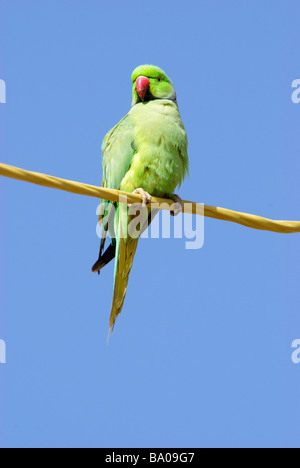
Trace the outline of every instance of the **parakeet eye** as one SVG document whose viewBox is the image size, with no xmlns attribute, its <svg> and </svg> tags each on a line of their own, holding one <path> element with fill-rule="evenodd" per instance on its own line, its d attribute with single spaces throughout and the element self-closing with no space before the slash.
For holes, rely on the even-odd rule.
<svg viewBox="0 0 300 468">
<path fill-rule="evenodd" d="M 156 79 L 160 82 L 163 80 L 161 79 L 163 78 L 159 77 Z"/>
</svg>

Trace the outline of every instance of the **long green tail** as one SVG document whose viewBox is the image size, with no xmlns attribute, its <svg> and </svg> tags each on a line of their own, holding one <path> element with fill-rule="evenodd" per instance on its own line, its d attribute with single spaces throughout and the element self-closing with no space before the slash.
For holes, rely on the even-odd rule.
<svg viewBox="0 0 300 468">
<path fill-rule="evenodd" d="M 125 298 L 126 294 L 129 277 L 138 243 L 138 239 L 133 239 L 129 237 L 126 239 L 117 239 L 116 257 L 115 268 L 115 273 L 114 290 L 111 311 L 109 323 L 110 328 L 110 332 L 112 332 L 117 316 L 121 313 Z"/>
<path fill-rule="evenodd" d="M 137 247 L 139 238 L 149 225 L 158 211 L 158 209 L 143 208 L 141 214 L 140 221 L 135 227 L 136 230 L 131 233 L 133 237 L 130 236 L 130 226 L 131 221 L 135 220 L 135 216 L 129 215 L 128 212 L 128 208 L 123 202 L 117 205 L 115 217 L 115 223 L 114 228 L 116 237 L 115 247 L 116 245 L 115 257 L 114 290 L 109 325 L 110 329 L 109 335 L 112 331 L 117 317 L 121 313 L 126 294 L 129 277 Z"/>
</svg>

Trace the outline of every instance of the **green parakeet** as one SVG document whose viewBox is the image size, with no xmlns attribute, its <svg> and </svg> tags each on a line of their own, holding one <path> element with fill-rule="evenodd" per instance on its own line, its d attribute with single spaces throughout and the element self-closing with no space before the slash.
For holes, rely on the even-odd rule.
<svg viewBox="0 0 300 468">
<path fill-rule="evenodd" d="M 141 193 L 144 205 L 151 201 L 151 195 L 159 197 L 172 198 L 178 202 L 179 197 L 174 196 L 175 188 L 180 185 L 188 171 L 187 136 L 179 113 L 174 86 L 169 78 L 160 68 L 150 65 L 143 65 L 136 68 L 132 74 L 132 107 L 128 114 L 108 132 L 102 143 L 103 173 L 102 186 L 127 192 Z M 101 200 L 102 209 L 98 220 L 102 225 L 102 231 L 99 258 L 92 268 L 92 272 L 99 272 L 111 260 L 116 256 L 114 275 L 114 291 L 109 325 L 112 332 L 116 318 L 121 312 L 124 302 L 129 276 L 138 242 L 138 237 L 122 236 L 132 218 L 128 213 L 128 207 L 123 203 L 115 203 L 105 200 Z M 140 234 L 151 221 L 151 211 L 149 207 L 146 211 L 146 218 L 140 229 Z M 105 239 L 108 231 L 112 242 L 103 254 Z"/>
</svg>

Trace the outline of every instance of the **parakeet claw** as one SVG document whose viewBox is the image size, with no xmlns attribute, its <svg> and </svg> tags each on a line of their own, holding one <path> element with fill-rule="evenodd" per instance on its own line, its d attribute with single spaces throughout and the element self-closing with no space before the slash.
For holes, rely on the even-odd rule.
<svg viewBox="0 0 300 468">
<path fill-rule="evenodd" d="M 181 212 L 182 212 L 183 205 L 183 201 L 178 195 L 174 194 L 170 196 L 170 200 L 171 198 L 174 202 L 174 210 L 173 210 L 170 212 L 171 216 L 176 216 Z"/>
<path fill-rule="evenodd" d="M 138 188 L 133 191 L 133 194 L 140 194 L 142 197 L 142 205 L 145 206 L 149 203 L 151 202 L 151 198 L 152 198 L 150 194 L 145 191 L 141 188 Z"/>
</svg>

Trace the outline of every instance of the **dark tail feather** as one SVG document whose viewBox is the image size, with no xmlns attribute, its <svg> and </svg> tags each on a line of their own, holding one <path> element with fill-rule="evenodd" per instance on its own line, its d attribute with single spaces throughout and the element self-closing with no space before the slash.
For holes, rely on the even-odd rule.
<svg viewBox="0 0 300 468">
<path fill-rule="evenodd" d="M 100 274 L 100 270 L 110 262 L 115 256 L 115 246 L 111 244 L 110 245 L 106 250 L 103 255 L 100 255 L 99 258 L 92 268 L 92 272 L 98 272 L 98 274 Z"/>
</svg>

